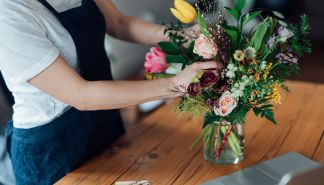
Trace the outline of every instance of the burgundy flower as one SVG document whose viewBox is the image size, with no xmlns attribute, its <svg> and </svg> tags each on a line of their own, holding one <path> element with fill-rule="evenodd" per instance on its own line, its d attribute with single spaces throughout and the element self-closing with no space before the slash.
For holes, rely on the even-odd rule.
<svg viewBox="0 0 324 185">
<path fill-rule="evenodd" d="M 203 88 L 204 87 L 214 84 L 220 79 L 219 75 L 214 72 L 210 70 L 206 70 L 208 71 L 205 71 L 200 79 L 200 84 Z"/>
<path fill-rule="evenodd" d="M 187 92 L 188 90 L 188 94 L 192 96 L 196 96 L 200 94 L 201 92 L 201 87 L 199 83 L 191 83 L 188 87 Z"/>
<path fill-rule="evenodd" d="M 212 106 L 214 106 L 214 100 L 209 98 L 207 100 L 207 105 Z"/>
<path fill-rule="evenodd" d="M 207 101 L 207 105 L 208 105 L 212 107 L 217 107 L 219 103 L 219 99 L 212 99 L 210 97 Z"/>
<path fill-rule="evenodd" d="M 215 83 L 214 87 L 215 91 L 219 94 L 222 94 L 228 90 L 229 86 L 229 84 L 224 80 L 219 81 L 216 85 Z"/>
</svg>

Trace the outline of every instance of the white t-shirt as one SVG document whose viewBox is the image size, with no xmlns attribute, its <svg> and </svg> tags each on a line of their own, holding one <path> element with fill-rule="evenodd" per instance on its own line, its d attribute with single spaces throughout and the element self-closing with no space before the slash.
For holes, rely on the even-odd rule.
<svg viewBox="0 0 324 185">
<path fill-rule="evenodd" d="M 60 23 L 52 13 L 36 0 L 0 0 L 0 69 L 8 87 L 13 94 L 15 101 L 13 108 L 14 112 L 13 117 L 14 126 L 17 128 L 31 128 L 47 124 L 71 107 L 31 85 L 27 82 L 52 64 L 59 55 L 63 57 L 69 65 L 78 71 L 78 66 L 76 49 L 72 38 L 65 28 Z M 47 0 L 59 13 L 81 5 L 81 0 Z"/>
</svg>

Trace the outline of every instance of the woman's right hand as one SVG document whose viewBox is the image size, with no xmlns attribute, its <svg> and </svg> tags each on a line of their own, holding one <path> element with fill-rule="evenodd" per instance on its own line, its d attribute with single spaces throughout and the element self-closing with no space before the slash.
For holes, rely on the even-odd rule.
<svg viewBox="0 0 324 185">
<path fill-rule="evenodd" d="M 223 66 L 223 64 L 219 62 L 211 61 L 207 62 L 197 62 L 191 65 L 186 67 L 183 71 L 176 76 L 171 79 L 172 80 L 175 87 L 181 86 L 188 87 L 192 81 L 193 77 L 195 77 L 200 70 L 204 70 L 213 69 L 222 70 Z"/>
</svg>

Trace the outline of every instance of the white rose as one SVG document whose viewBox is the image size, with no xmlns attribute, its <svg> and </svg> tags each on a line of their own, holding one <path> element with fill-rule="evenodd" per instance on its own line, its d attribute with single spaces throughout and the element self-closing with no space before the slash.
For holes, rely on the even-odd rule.
<svg viewBox="0 0 324 185">
<path fill-rule="evenodd" d="M 193 52 L 197 54 L 205 59 L 210 59 L 214 58 L 217 54 L 218 50 L 218 46 L 209 38 L 204 35 L 205 34 L 200 34 L 199 38 L 195 41 L 195 43 L 194 47 Z"/>
<path fill-rule="evenodd" d="M 218 102 L 218 105 L 215 106 L 214 109 L 215 114 L 219 116 L 226 116 L 230 114 L 237 106 L 237 102 L 236 100 L 229 91 L 227 91 L 221 96 Z"/>
</svg>

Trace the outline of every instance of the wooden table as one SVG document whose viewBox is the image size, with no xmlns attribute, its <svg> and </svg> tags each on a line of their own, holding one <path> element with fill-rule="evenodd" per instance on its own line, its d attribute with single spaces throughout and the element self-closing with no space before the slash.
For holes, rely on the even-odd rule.
<svg viewBox="0 0 324 185">
<path fill-rule="evenodd" d="M 234 172 L 244 168 L 289 152 L 298 152 L 317 161 L 324 162 L 324 85 L 298 82 L 289 82 L 292 93 L 287 96 L 283 96 L 283 102 L 281 106 L 275 107 L 276 116 L 279 124 L 276 126 L 265 120 L 256 118 L 250 113 L 247 118 L 246 131 L 246 148 L 247 154 L 245 160 L 237 165 L 213 165 L 207 162 L 203 159 L 201 146 L 196 147 L 193 151 L 189 151 L 188 147 L 201 131 L 201 119 L 192 119 L 186 116 L 180 116 L 174 112 L 175 103 L 163 106 L 151 114 L 146 118 L 137 126 L 115 143 L 114 146 L 60 180 L 57 184 L 62 185 L 71 185 L 79 184 L 90 185 L 94 184 L 103 185 L 112 184 L 116 181 L 148 179 L 155 185 L 188 184 L 196 185 L 202 182 Z"/>
</svg>

